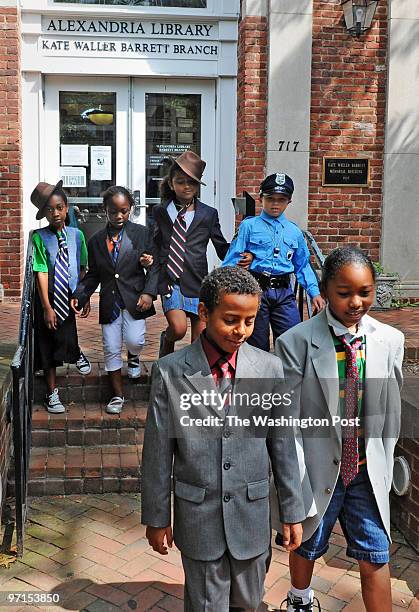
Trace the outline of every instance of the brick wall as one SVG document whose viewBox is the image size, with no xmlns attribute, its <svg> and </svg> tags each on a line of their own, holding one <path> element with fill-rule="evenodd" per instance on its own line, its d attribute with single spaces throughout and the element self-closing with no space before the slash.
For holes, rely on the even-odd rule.
<svg viewBox="0 0 419 612">
<path fill-rule="evenodd" d="M 238 63 L 237 144 L 236 194 L 241 196 L 243 191 L 247 191 L 254 197 L 258 193 L 260 184 L 264 177 L 266 156 L 267 88 L 267 18 L 260 16 L 246 16 L 239 23 Z"/>
<path fill-rule="evenodd" d="M 313 0 L 313 34 L 311 125 L 309 200 L 309 228 L 326 254 L 333 248 L 349 242 L 366 249 L 374 260 L 378 260 L 381 234 L 381 226 L 386 73 L 387 33 L 387 1 L 379 2 L 372 28 L 359 38 L 353 38 L 346 32 L 340 0 Z M 322 187 L 322 156 L 367 157 L 371 158 L 371 186 L 367 188 L 340 188 Z"/>
<path fill-rule="evenodd" d="M 16 8 L 0 7 L 0 212 L 1 216 L 0 229 L 0 281 L 3 285 L 5 290 L 5 296 L 11 298 L 18 298 L 20 294 L 22 275 L 23 244 L 21 174 L 21 127 L 20 92 L 20 30 L 19 15 Z"/>
</svg>

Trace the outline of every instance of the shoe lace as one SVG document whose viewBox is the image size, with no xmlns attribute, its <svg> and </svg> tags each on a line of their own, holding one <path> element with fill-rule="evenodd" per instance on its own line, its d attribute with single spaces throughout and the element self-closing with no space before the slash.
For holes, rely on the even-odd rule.
<svg viewBox="0 0 419 612">
<path fill-rule="evenodd" d="M 88 365 L 88 361 L 84 354 L 82 353 L 80 353 L 80 356 L 76 363 L 78 367 L 79 366 Z"/>
<path fill-rule="evenodd" d="M 316 611 L 321 612 L 321 608 L 319 600 L 315 596 L 312 601 L 305 604 L 296 600 L 292 600 L 288 597 L 282 601 L 281 605 L 280 610 L 284 610 L 283 605 L 285 604 L 287 607 L 291 605 L 293 608 L 294 612 L 314 612 L 314 605 L 318 606 Z"/>
<path fill-rule="evenodd" d="M 140 365 L 140 361 L 139 357 L 130 357 L 129 361 L 128 362 L 128 367 L 133 368 L 139 367 Z"/>
<path fill-rule="evenodd" d="M 60 400 L 59 395 L 58 388 L 57 388 L 53 390 L 53 391 L 48 397 L 48 401 L 50 405 L 55 405 L 61 403 Z"/>
</svg>

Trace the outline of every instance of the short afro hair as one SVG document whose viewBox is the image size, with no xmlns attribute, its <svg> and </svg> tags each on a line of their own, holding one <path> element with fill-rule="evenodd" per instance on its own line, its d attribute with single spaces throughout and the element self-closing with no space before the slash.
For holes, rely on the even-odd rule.
<svg viewBox="0 0 419 612">
<path fill-rule="evenodd" d="M 261 291 L 259 284 L 249 272 L 242 268 L 235 266 L 220 267 L 215 269 L 203 279 L 200 291 L 199 299 L 207 308 L 209 312 L 212 312 L 216 306 L 220 303 L 222 296 L 227 294 L 250 295 L 256 295 L 260 303 Z"/>
</svg>

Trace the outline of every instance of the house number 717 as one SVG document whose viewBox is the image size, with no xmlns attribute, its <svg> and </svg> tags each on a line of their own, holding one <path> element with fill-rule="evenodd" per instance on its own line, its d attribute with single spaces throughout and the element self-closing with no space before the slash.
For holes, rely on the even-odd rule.
<svg viewBox="0 0 419 612">
<path fill-rule="evenodd" d="M 278 150 L 281 151 L 291 151 L 296 152 L 299 144 L 299 141 L 292 141 L 294 142 L 281 140 L 279 141 L 278 142 Z"/>
</svg>

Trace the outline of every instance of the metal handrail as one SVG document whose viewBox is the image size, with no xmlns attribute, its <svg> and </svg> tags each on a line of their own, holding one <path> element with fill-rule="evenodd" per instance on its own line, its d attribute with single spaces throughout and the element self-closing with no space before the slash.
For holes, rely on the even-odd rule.
<svg viewBox="0 0 419 612">
<path fill-rule="evenodd" d="M 33 307 L 34 287 L 32 231 L 29 236 L 22 294 L 19 333 L 19 343 L 11 364 L 12 376 L 12 409 L 11 414 L 13 430 L 16 517 L 15 522 L 17 544 L 16 548 L 18 557 L 23 555 L 24 534 L 27 511 L 27 495 L 30 458 L 34 380 L 33 355 Z"/>
</svg>

